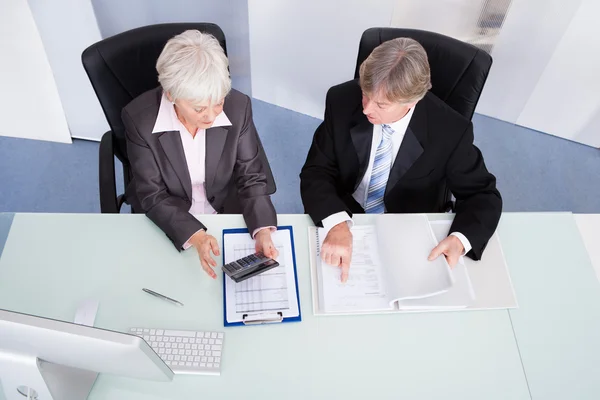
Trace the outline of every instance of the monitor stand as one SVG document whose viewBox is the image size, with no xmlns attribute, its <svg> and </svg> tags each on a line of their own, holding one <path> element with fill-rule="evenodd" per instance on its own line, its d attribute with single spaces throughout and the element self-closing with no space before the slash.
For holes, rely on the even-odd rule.
<svg viewBox="0 0 600 400">
<path fill-rule="evenodd" d="M 0 351 L 0 379 L 6 400 L 26 400 L 29 388 L 29 399 L 46 400 L 86 400 L 99 373 L 81 369 L 69 367 L 47 362 L 34 356 L 11 353 Z"/>
</svg>

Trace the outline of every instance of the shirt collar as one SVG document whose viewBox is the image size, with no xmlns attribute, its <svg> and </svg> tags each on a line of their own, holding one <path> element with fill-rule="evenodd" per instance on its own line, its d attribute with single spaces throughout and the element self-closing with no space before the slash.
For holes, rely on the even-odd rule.
<svg viewBox="0 0 600 400">
<path fill-rule="evenodd" d="M 395 132 L 400 132 L 404 133 L 407 129 L 413 114 L 416 107 L 416 104 L 415 106 L 411 108 L 405 116 L 399 120 L 390 124 L 388 124 L 394 131 Z"/>
<path fill-rule="evenodd" d="M 156 121 L 152 133 L 181 130 L 180 129 L 181 124 L 177 116 L 172 103 L 168 100 L 167 96 L 163 93 L 161 99 Z M 232 125 L 230 121 L 224 112 L 221 112 L 216 118 L 211 128 L 217 127 L 228 126 Z"/>
</svg>

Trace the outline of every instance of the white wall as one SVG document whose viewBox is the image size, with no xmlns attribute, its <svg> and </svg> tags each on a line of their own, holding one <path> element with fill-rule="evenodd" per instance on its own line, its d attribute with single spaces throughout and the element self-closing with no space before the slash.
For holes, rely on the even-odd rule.
<svg viewBox="0 0 600 400">
<path fill-rule="evenodd" d="M 96 96 L 81 63 L 81 55 L 84 49 L 101 39 L 96 20 L 90 0 L 29 0 L 29 4 L 43 42 L 47 56 L 53 72 L 72 137 L 100 140 L 102 134 L 107 131 L 109 127 Z"/>
<path fill-rule="evenodd" d="M 517 124 L 600 148 L 600 27 L 597 22 L 600 14 L 600 3 L 596 0 L 584 0 L 581 4 L 558 44 L 532 93 L 517 120 Z"/>
<path fill-rule="evenodd" d="M 252 93 L 255 98 L 322 119 L 326 93 L 330 86 L 344 82 L 353 78 L 360 38 L 363 31 L 373 26 L 390 26 L 395 0 L 348 0 L 344 2 L 316 0 L 249 0 L 250 52 L 251 63 Z"/>
<path fill-rule="evenodd" d="M 0 85 L 2 92 L 0 99 L 0 135 L 70 143 L 71 138 L 52 72 L 30 9 L 26 0 L 0 0 L 0 53 L 2 57 L 0 64 Z"/>
<path fill-rule="evenodd" d="M 511 6 L 503 27 L 496 41 L 492 55 L 494 62 L 476 111 L 509 122 L 516 123 L 527 102 L 551 58 L 558 44 L 568 27 L 582 0 L 512 0 Z"/>
</svg>

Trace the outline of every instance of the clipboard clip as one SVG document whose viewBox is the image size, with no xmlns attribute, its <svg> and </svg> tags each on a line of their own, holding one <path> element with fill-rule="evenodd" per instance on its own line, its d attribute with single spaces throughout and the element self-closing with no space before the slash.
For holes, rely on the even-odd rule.
<svg viewBox="0 0 600 400">
<path fill-rule="evenodd" d="M 276 313 L 266 313 L 254 314 L 248 315 L 250 314 L 244 314 L 242 315 L 244 325 L 254 325 L 276 323 L 281 323 L 283 320 L 283 315 L 281 311 Z"/>
</svg>

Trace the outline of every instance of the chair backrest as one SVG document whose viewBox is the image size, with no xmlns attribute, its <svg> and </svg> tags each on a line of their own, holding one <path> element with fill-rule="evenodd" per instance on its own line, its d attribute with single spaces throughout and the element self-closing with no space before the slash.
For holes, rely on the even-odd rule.
<svg viewBox="0 0 600 400">
<path fill-rule="evenodd" d="M 386 41 L 400 37 L 408 37 L 417 41 L 423 46 L 427 53 L 430 65 L 432 86 L 431 92 L 467 119 L 471 120 L 492 64 L 492 57 L 487 53 L 469 44 L 438 33 L 412 29 L 392 28 L 370 28 L 364 32 L 361 38 L 355 73 L 355 78 L 359 78 L 359 67 L 377 46 Z"/>
<path fill-rule="evenodd" d="M 174 36 L 190 29 L 195 29 L 215 36 L 227 55 L 225 36 L 219 26 L 211 23 L 169 23 L 146 26 L 124 32 L 105 39 L 90 46 L 82 54 L 82 62 L 101 105 L 113 134 L 113 140 L 115 153 L 123 163 L 127 163 L 125 136 L 125 129 L 121 119 L 121 111 L 128 103 L 141 94 L 158 86 L 158 77 L 155 66 L 159 55 L 167 41 Z"/>
</svg>

